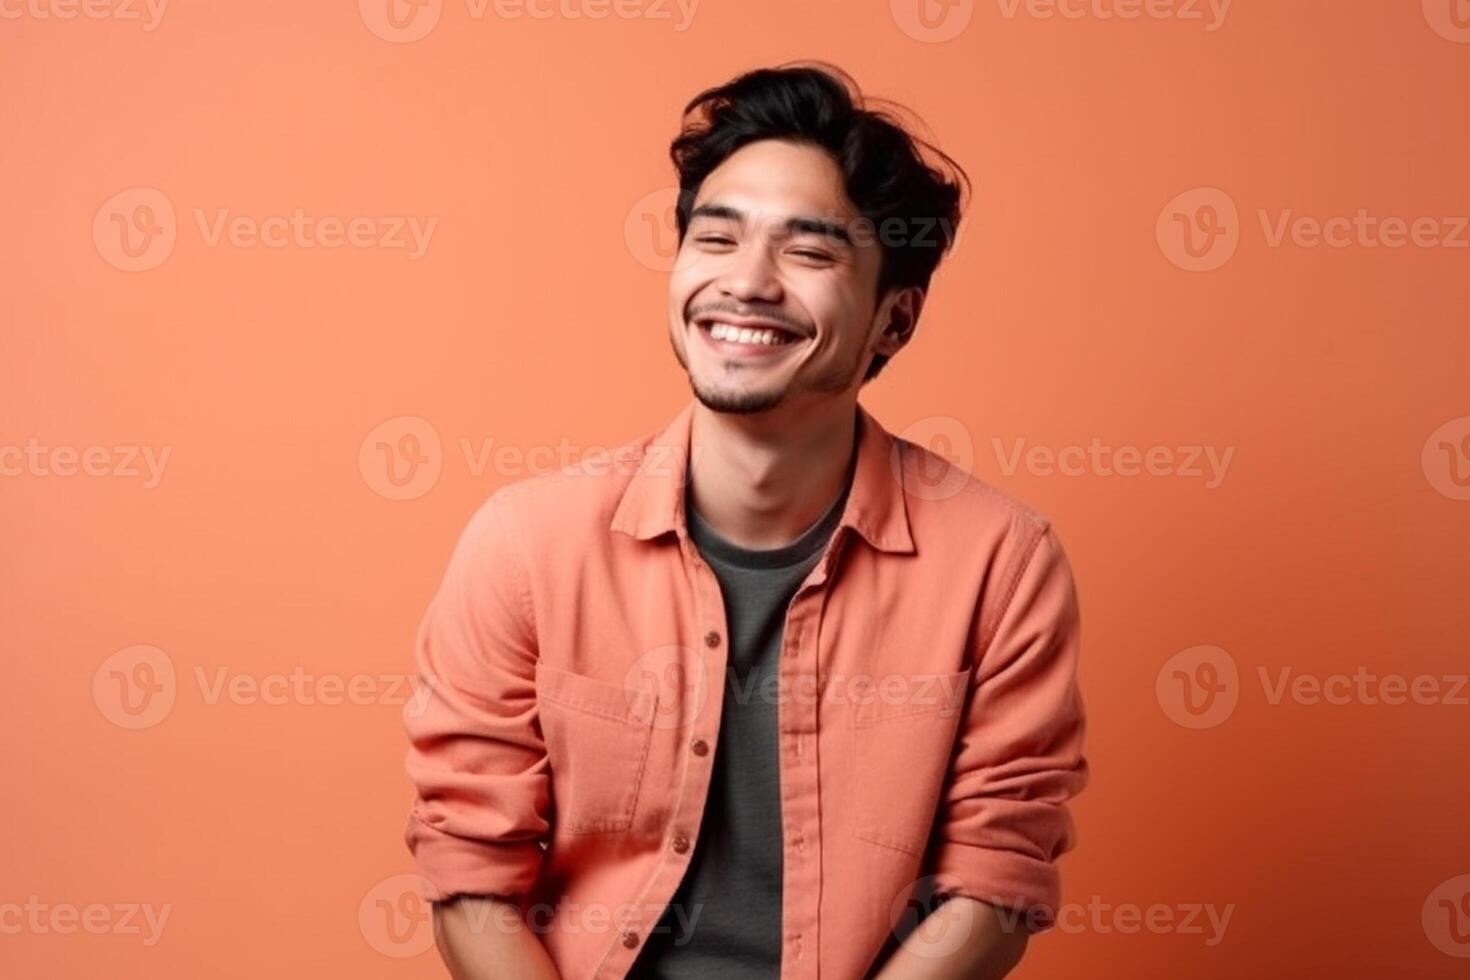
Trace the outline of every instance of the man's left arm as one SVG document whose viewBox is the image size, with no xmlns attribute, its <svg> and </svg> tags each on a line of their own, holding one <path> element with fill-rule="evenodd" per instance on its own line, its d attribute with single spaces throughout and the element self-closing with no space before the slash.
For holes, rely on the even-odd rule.
<svg viewBox="0 0 1470 980">
<path fill-rule="evenodd" d="M 926 917 L 885 962 L 874 980 L 999 980 L 1021 959 L 1029 934 L 1054 926 L 1061 893 L 1055 859 L 1073 847 L 1076 834 L 1066 802 L 1086 786 L 1090 772 L 1083 752 L 1084 714 L 1078 679 L 1079 609 L 1070 566 L 1054 530 L 1046 523 L 1024 539 L 999 601 L 979 614 L 975 628 L 978 654 L 973 683 L 936 822 L 934 860 L 925 871 L 950 898 Z"/>
</svg>

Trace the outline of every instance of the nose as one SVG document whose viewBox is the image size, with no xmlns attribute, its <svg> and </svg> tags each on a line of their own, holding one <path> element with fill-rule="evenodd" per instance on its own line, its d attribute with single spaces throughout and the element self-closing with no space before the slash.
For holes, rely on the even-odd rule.
<svg viewBox="0 0 1470 980">
<path fill-rule="evenodd" d="M 728 256 L 728 263 L 718 282 L 718 288 L 722 294 L 742 302 L 757 301 L 774 304 L 782 299 L 782 289 L 770 251 L 764 241 L 748 240 Z"/>
</svg>

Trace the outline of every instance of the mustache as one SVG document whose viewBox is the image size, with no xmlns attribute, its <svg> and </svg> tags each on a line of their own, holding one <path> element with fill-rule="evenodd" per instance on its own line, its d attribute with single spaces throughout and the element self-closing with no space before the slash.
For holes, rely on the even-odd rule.
<svg viewBox="0 0 1470 980">
<path fill-rule="evenodd" d="M 778 309 L 754 307 L 742 307 L 732 304 L 711 304 L 692 309 L 687 318 L 691 321 L 707 317 L 712 314 L 723 313 L 742 318 L 769 320 L 783 325 L 794 331 L 804 335 L 810 332 L 809 326 L 803 322 L 795 319 Z"/>
</svg>

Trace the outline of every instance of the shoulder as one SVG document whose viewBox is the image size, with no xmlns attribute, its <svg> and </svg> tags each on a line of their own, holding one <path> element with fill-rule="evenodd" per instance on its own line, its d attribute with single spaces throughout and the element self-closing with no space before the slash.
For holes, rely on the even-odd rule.
<svg viewBox="0 0 1470 980">
<path fill-rule="evenodd" d="M 936 546 L 945 541 L 966 549 L 993 549 L 1024 554 L 1034 549 L 1040 540 L 1052 533 L 1051 521 L 1030 503 L 1000 489 L 945 456 L 919 444 L 895 437 L 905 505 L 916 544 Z"/>
<path fill-rule="evenodd" d="M 1031 504 L 998 488 L 941 455 L 901 439 L 905 460 L 903 485 L 911 532 L 920 560 L 927 559 L 928 574 L 953 586 L 962 581 L 975 592 L 978 608 L 979 648 L 986 651 L 1007 616 L 1024 625 L 1018 628 L 1065 635 L 1076 629 L 1080 606 L 1070 561 L 1051 521 Z"/>
</svg>

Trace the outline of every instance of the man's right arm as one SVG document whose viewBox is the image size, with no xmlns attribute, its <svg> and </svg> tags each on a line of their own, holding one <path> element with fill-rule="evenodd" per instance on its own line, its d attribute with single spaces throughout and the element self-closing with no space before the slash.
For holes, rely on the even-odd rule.
<svg viewBox="0 0 1470 980">
<path fill-rule="evenodd" d="M 556 971 L 535 930 L 527 926 L 519 912 L 537 880 L 550 827 L 550 770 L 538 720 L 535 676 L 538 654 L 521 523 L 506 511 L 511 497 L 503 487 L 474 514 L 457 542 L 440 587 L 421 622 L 415 644 L 417 687 L 402 714 L 410 745 L 405 765 L 416 792 L 404 836 L 422 879 L 423 898 L 432 902 L 436 943 L 456 980 L 501 980 L 505 978 L 556 978 Z"/>
<path fill-rule="evenodd" d="M 490 896 L 459 895 L 447 901 L 433 903 L 434 932 L 436 944 L 453 980 L 562 980 L 540 940 L 525 924 L 516 905 Z"/>
</svg>

